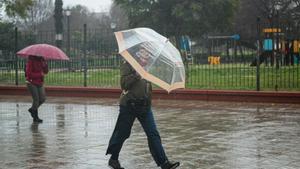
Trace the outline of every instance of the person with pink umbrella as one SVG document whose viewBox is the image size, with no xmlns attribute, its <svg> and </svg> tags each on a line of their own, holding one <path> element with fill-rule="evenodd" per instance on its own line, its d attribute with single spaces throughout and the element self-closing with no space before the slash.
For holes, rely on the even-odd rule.
<svg viewBox="0 0 300 169">
<path fill-rule="evenodd" d="M 23 49 L 17 52 L 17 55 L 24 58 L 27 58 L 28 60 L 25 66 L 25 75 L 27 87 L 32 96 L 32 100 L 33 100 L 31 108 L 30 107 L 28 111 L 30 112 L 34 122 L 42 123 L 44 121 L 38 117 L 38 108 L 45 102 L 46 98 L 44 86 L 43 87 L 44 81 L 44 77 L 48 72 L 48 66 L 46 60 L 69 60 L 68 56 L 60 49 L 54 46 L 47 44 L 35 44 L 26 47 Z"/>
<path fill-rule="evenodd" d="M 44 121 L 38 117 L 38 108 L 45 102 L 46 98 L 44 86 L 43 87 L 44 81 L 44 77 L 48 72 L 48 67 L 47 63 L 43 57 L 36 56 L 32 55 L 30 55 L 26 64 L 25 69 L 25 75 L 27 87 L 32 96 L 32 105 L 28 110 L 33 118 L 33 122 L 41 123 Z"/>
</svg>

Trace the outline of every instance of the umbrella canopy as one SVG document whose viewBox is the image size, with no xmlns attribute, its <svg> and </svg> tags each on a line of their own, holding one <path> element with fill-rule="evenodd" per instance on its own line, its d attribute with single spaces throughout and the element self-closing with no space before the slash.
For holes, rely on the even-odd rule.
<svg viewBox="0 0 300 169">
<path fill-rule="evenodd" d="M 17 52 L 17 56 L 18 55 L 21 57 L 27 58 L 29 55 L 40 56 L 47 60 L 69 60 L 68 56 L 61 50 L 58 48 L 54 46 L 47 44 L 36 44 L 29 46 Z"/>
<path fill-rule="evenodd" d="M 182 61 L 180 53 L 172 44 L 168 39 L 151 29 L 147 28 L 138 28 L 134 29 L 126 30 L 118 32 L 114 32 L 118 43 L 119 52 L 143 78 L 159 86 L 169 92 L 175 89 L 185 87 L 185 70 L 184 65 Z"/>
</svg>

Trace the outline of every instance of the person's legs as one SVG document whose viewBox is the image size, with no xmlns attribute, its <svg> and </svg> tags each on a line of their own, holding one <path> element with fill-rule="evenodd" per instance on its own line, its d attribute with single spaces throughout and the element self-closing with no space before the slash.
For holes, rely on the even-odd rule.
<svg viewBox="0 0 300 169">
<path fill-rule="evenodd" d="M 32 96 L 32 105 L 30 109 L 35 110 L 37 110 L 39 106 L 39 101 L 40 103 L 39 96 L 38 87 L 30 83 L 27 83 L 27 87 Z"/>
<path fill-rule="evenodd" d="M 36 122 L 41 123 L 42 121 L 38 116 L 38 109 L 40 105 L 41 99 L 40 100 L 42 94 L 43 95 L 44 91 L 43 90 L 45 89 L 39 89 L 41 88 L 37 86 L 29 83 L 28 82 L 27 87 L 32 96 L 33 101 L 32 104 L 31 109 L 30 107 L 28 111 L 30 112 L 34 122 Z M 43 99 L 42 102 L 44 102 L 44 96 L 42 99 Z M 41 93 L 42 91 L 43 93 Z"/>
<path fill-rule="evenodd" d="M 138 116 L 138 120 L 139 120 L 147 136 L 148 141 L 148 145 L 153 158 L 158 166 L 160 166 L 168 160 L 166 156 L 165 152 L 162 145 L 160 136 L 156 126 L 152 110 L 151 109 L 144 115 Z"/>
<path fill-rule="evenodd" d="M 109 142 L 109 145 L 107 149 L 106 155 L 108 154 L 112 154 L 111 159 L 116 160 L 118 160 L 119 154 L 123 145 L 124 141 L 130 136 L 132 126 L 135 119 L 135 117 L 133 113 L 129 112 L 128 108 L 124 106 L 120 106 L 120 110 L 118 118 L 116 123 L 115 128 Z"/>
<path fill-rule="evenodd" d="M 148 139 L 148 143 L 150 151 L 157 165 L 161 167 L 163 169 L 173 169 L 177 168 L 180 164 L 179 162 L 170 162 L 166 156 L 164 149 L 162 145 L 160 136 L 156 126 L 152 110 L 150 108 L 149 110 L 145 115 L 137 116 L 146 134 Z"/>
<path fill-rule="evenodd" d="M 42 122 L 43 120 L 39 118 L 38 113 L 38 108 L 44 103 L 46 99 L 45 90 L 43 86 L 37 86 L 37 89 L 39 97 L 38 107 L 35 113 L 35 121 L 38 122 Z"/>
<path fill-rule="evenodd" d="M 37 87 L 37 88 L 39 96 L 39 106 L 38 107 L 42 105 L 45 101 L 46 99 L 45 88 L 42 86 L 41 86 Z"/>
</svg>

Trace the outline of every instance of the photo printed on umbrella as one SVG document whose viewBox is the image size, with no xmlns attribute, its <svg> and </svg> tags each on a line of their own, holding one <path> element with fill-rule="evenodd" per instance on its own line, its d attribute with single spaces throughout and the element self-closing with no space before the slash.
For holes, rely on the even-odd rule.
<svg viewBox="0 0 300 169">
<path fill-rule="evenodd" d="M 150 43 L 144 42 L 144 43 L 136 45 L 128 49 L 128 51 L 133 57 L 141 66 L 144 70 L 148 71 L 152 64 L 155 60 L 156 59 L 154 51 L 152 45 Z"/>
</svg>

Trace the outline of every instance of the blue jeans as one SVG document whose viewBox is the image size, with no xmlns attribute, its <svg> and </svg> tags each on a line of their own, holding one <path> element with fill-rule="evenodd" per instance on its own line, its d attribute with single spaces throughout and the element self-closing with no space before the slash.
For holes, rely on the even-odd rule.
<svg viewBox="0 0 300 169">
<path fill-rule="evenodd" d="M 108 148 L 106 154 L 111 154 L 115 156 L 118 156 L 120 152 L 124 142 L 130 135 L 132 126 L 134 122 L 135 118 L 137 118 L 141 124 L 146 134 L 148 141 L 148 145 L 153 158 L 158 166 L 161 166 L 167 159 L 164 149 L 163 149 L 160 136 L 156 126 L 152 110 L 150 108 L 147 113 L 143 114 L 139 114 L 139 112 L 130 112 L 127 106 L 120 106 L 120 110 L 116 125 L 112 135 L 110 139 Z"/>
</svg>

